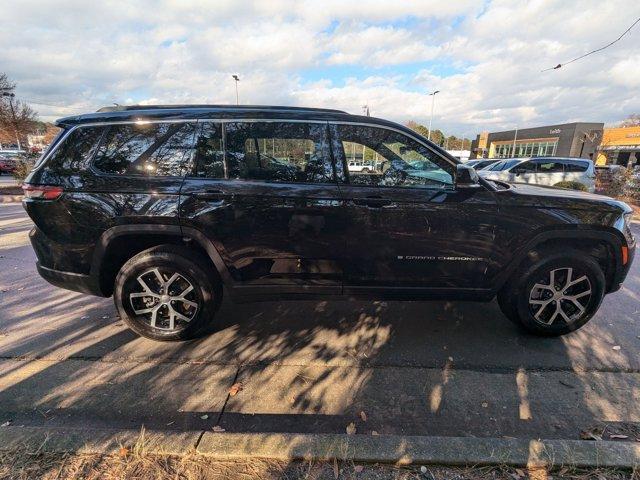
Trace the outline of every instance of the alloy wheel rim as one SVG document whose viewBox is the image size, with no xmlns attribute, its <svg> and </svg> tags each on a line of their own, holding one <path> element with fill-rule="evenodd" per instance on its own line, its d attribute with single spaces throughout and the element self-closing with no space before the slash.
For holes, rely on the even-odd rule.
<svg viewBox="0 0 640 480">
<path fill-rule="evenodd" d="M 533 285 L 529 297 L 529 310 L 536 321 L 546 326 L 550 326 L 559 321 L 568 324 L 574 323 L 584 315 L 592 295 L 592 288 L 591 283 L 587 275 L 570 267 L 554 269 L 547 272 L 546 276 Z"/>
<path fill-rule="evenodd" d="M 166 331 L 174 331 L 183 329 L 194 319 L 199 309 L 199 304 L 193 284 L 183 275 L 177 272 L 167 271 L 161 272 L 158 267 L 147 270 L 138 276 L 134 287 L 129 294 L 129 302 L 134 313 L 153 328 Z"/>
</svg>

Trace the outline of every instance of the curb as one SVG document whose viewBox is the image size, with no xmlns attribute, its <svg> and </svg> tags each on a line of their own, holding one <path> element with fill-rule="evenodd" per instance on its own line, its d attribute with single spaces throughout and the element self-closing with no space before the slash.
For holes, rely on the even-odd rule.
<svg viewBox="0 0 640 480">
<path fill-rule="evenodd" d="M 21 202 L 21 201 L 23 197 L 22 195 L 10 195 L 0 194 L 0 203 L 14 203 Z"/>
<path fill-rule="evenodd" d="M 196 453 L 215 460 L 224 460 L 246 458 L 268 458 L 287 461 L 302 459 L 339 459 L 375 463 L 461 465 L 501 465 L 539 467 L 563 466 L 633 468 L 640 464 L 640 443 L 624 442 L 568 440 L 534 440 L 507 438 L 441 437 L 384 435 L 376 436 L 333 434 L 239 433 L 217 433 L 209 431 L 151 431 L 95 429 L 52 429 L 37 427 L 0 427 L 0 450 L 32 449 L 38 452 L 48 452 L 94 454 L 114 454 L 123 446 L 130 447 L 142 443 L 146 452 L 153 454 L 178 455 Z"/>
</svg>

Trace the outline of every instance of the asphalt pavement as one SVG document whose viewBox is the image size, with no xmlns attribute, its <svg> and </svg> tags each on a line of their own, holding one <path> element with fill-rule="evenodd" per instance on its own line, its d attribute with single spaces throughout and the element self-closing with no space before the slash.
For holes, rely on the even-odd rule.
<svg viewBox="0 0 640 480">
<path fill-rule="evenodd" d="M 521 332 L 502 315 L 496 303 L 444 302 L 393 302 L 342 300 L 256 303 L 237 305 L 224 301 L 214 332 L 202 339 L 181 343 L 159 343 L 137 337 L 118 319 L 112 300 L 57 289 L 40 278 L 35 269 L 35 257 L 27 239 L 31 222 L 19 204 L 0 204 L 0 422 L 15 425 L 133 428 L 206 429 L 217 425 L 229 432 L 344 433 L 352 422 L 357 434 L 379 434 L 576 439 L 595 426 L 631 436 L 640 434 L 640 261 L 636 261 L 623 289 L 606 297 L 596 317 L 581 330 L 561 338 L 539 338 Z M 634 224 L 634 232 L 640 236 L 640 225 Z"/>
<path fill-rule="evenodd" d="M 15 179 L 12 175 L 5 174 L 1 174 L 3 175 L 0 175 L 0 186 L 7 186 L 16 185 L 17 187 L 17 183 Z"/>
</svg>

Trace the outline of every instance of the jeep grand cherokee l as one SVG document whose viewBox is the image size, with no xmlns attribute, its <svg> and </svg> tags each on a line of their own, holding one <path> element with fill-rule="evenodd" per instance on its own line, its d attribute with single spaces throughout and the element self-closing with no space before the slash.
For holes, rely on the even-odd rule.
<svg viewBox="0 0 640 480">
<path fill-rule="evenodd" d="M 636 247 L 630 229 L 631 209 L 621 201 L 586 193 L 480 179 L 475 171 L 410 129 L 389 121 L 324 109 L 275 107 L 180 106 L 108 107 L 95 113 L 64 118 L 56 123 L 63 131 L 26 179 L 24 205 L 35 226 L 30 234 L 40 274 L 53 285 L 114 299 L 119 315 L 138 334 L 158 340 L 180 340 L 197 336 L 214 317 L 224 291 L 233 301 L 326 298 L 340 296 L 406 299 L 458 299 L 488 301 L 496 297 L 505 315 L 533 333 L 558 336 L 579 328 L 595 314 L 605 294 L 617 290 L 627 275 Z M 376 169 L 366 173 L 349 170 L 348 164 L 357 158 L 375 163 Z"/>
</svg>

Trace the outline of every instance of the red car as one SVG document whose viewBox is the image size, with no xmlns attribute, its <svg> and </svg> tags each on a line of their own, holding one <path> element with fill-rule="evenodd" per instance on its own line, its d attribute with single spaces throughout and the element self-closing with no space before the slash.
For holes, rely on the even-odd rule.
<svg viewBox="0 0 640 480">
<path fill-rule="evenodd" d="M 14 159 L 4 156 L 0 156 L 0 174 L 9 174 L 13 173 L 16 167 L 16 162 Z"/>
</svg>

